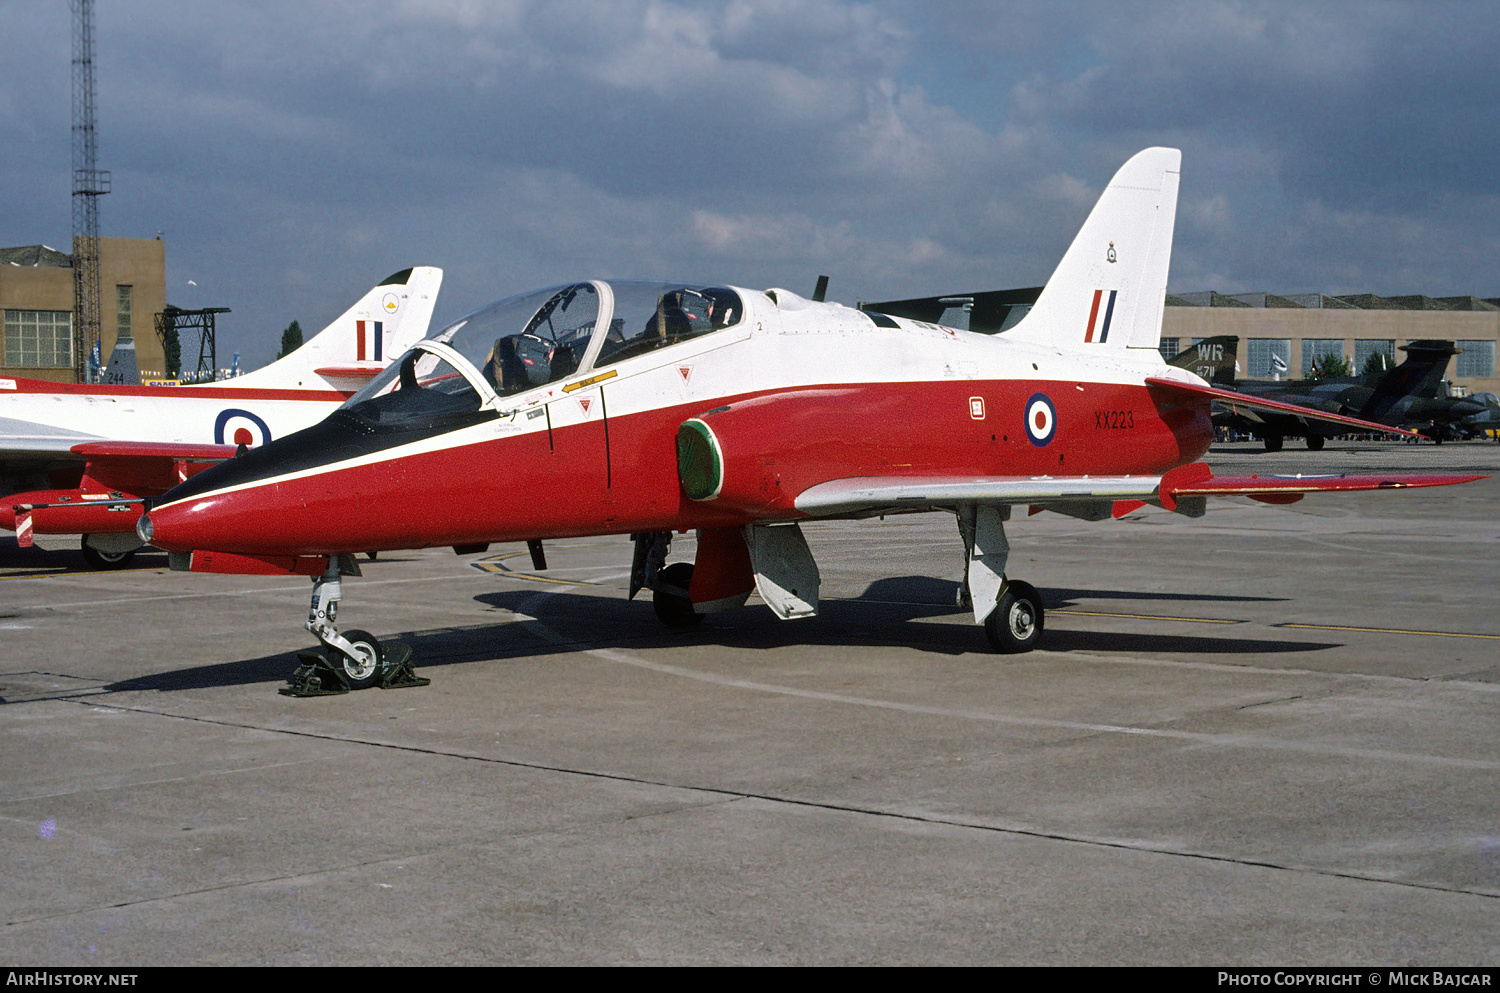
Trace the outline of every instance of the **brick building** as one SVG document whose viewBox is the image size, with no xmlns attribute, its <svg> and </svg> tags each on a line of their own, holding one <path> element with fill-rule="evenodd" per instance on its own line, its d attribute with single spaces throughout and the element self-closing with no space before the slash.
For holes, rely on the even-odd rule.
<svg viewBox="0 0 1500 993">
<path fill-rule="evenodd" d="M 12 376 L 74 383 L 76 354 L 73 330 L 74 284 L 72 256 L 41 245 L 0 249 L 0 309 L 5 327 L 0 339 L 0 377 Z M 155 316 L 166 308 L 164 243 L 158 239 L 99 238 L 101 362 L 107 363 L 117 341 L 133 340 L 141 375 L 161 375 L 165 365 L 163 347 L 155 332 Z"/>
</svg>

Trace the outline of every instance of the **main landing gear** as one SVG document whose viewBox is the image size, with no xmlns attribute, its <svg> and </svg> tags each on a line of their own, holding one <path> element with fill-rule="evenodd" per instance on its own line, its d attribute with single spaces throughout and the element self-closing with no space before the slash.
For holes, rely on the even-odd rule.
<svg viewBox="0 0 1500 993">
<path fill-rule="evenodd" d="M 80 550 L 85 561 L 91 569 L 100 571 L 122 569 L 129 565 L 139 546 L 136 542 L 133 547 L 124 548 L 114 547 L 106 539 L 117 537 L 113 535 L 98 536 L 85 534 L 81 536 Z"/>
<path fill-rule="evenodd" d="M 965 578 L 958 594 L 959 606 L 973 606 L 976 623 L 983 625 L 989 643 L 996 652 L 1016 654 L 1031 651 L 1039 642 L 1044 628 L 1045 613 L 1040 594 L 1028 583 L 1009 579 L 1004 575 L 1009 549 L 1003 523 L 1011 516 L 1009 506 L 971 506 L 958 507 L 957 516 L 966 555 Z"/>
<path fill-rule="evenodd" d="M 678 562 L 660 569 L 653 587 L 653 606 L 658 619 L 669 628 L 691 628 L 700 625 L 705 615 L 694 608 L 688 594 L 691 584 L 694 565 L 684 562 Z"/>
<path fill-rule="evenodd" d="M 679 629 L 697 627 L 704 616 L 693 607 L 689 594 L 694 565 L 684 562 L 665 565 L 672 538 L 672 532 L 645 532 L 631 535 L 634 547 L 629 597 L 633 599 L 641 589 L 651 589 L 653 606 L 658 619 L 666 626 Z"/>
<path fill-rule="evenodd" d="M 301 664 L 291 677 L 291 685 L 280 690 L 283 695 L 298 696 L 332 695 L 375 686 L 386 689 L 428 685 L 431 680 L 416 676 L 410 662 L 411 647 L 401 642 L 381 642 L 368 632 L 355 628 L 341 635 L 334 624 L 342 596 L 341 575 L 360 575 L 357 563 L 351 555 L 332 556 L 323 575 L 315 579 L 306 627 L 321 642 L 321 649 L 297 653 Z"/>
<path fill-rule="evenodd" d="M 818 570 L 799 528 L 794 525 L 758 524 L 739 529 L 700 530 L 696 562 L 664 565 L 672 536 L 670 532 L 636 534 L 630 589 L 631 598 L 642 589 L 651 589 L 656 616 L 668 627 L 683 629 L 698 625 L 706 613 L 743 606 L 753 587 L 780 618 L 810 617 L 817 612 Z M 995 651 L 1008 654 L 1027 653 L 1039 644 L 1046 621 L 1041 595 L 1030 584 L 1005 577 L 1009 548 L 1003 525 L 1010 515 L 1010 507 L 970 505 L 954 508 L 965 547 L 965 576 L 957 595 L 960 607 L 973 609 L 976 623 L 984 628 L 988 642 Z"/>
</svg>

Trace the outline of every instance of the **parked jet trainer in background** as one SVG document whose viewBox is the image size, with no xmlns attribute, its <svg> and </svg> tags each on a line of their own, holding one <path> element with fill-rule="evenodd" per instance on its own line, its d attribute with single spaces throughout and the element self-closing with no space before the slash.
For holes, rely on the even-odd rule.
<svg viewBox="0 0 1500 993">
<path fill-rule="evenodd" d="M 426 334 L 443 273 L 438 268 L 421 267 L 402 271 L 381 282 L 331 325 L 289 355 L 248 375 L 210 384 L 163 387 L 72 385 L 23 379 L 0 379 L 0 527 L 14 531 L 23 547 L 40 534 L 81 535 L 84 557 L 96 568 L 123 567 L 142 544 L 134 532 L 143 497 L 159 495 L 205 467 L 233 455 L 238 445 L 257 446 L 319 422 Z"/>
<path fill-rule="evenodd" d="M 1366 421 L 1230 393 L 1163 361 L 1158 349 L 1177 199 L 1180 152 L 1156 147 L 1136 155 L 1115 175 L 1027 317 L 1001 335 L 984 335 L 807 300 L 781 289 L 754 291 L 723 285 L 583 281 L 506 299 L 468 315 L 412 349 L 322 423 L 209 468 L 159 498 L 140 522 L 141 538 L 172 552 L 173 569 L 316 576 L 308 625 L 349 684 L 378 679 L 389 648 L 364 631 L 337 632 L 333 618 L 356 552 L 446 545 L 477 551 L 489 542 L 526 541 L 543 569 L 542 539 L 612 534 L 635 536 L 631 590 L 652 589 L 659 617 L 678 626 L 744 603 L 754 589 L 782 619 L 810 615 L 818 609 L 819 573 L 798 522 L 936 510 L 955 513 L 966 554 L 965 595 L 996 650 L 1031 650 L 1044 630 L 1043 603 L 1035 588 L 1007 576 L 1006 522 L 1017 504 L 1099 521 L 1151 504 L 1196 517 L 1210 495 L 1246 495 L 1278 504 L 1311 492 L 1448 484 L 1479 477 L 1426 475 L 1216 478 L 1198 459 L 1212 442 L 1209 408 L 1215 398 L 1371 430 Z M 664 565 L 673 532 L 698 529 L 696 562 Z"/>
</svg>

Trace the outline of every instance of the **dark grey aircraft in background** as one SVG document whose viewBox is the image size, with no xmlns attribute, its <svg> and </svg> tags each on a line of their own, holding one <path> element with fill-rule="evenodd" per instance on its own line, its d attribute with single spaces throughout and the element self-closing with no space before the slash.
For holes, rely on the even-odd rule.
<svg viewBox="0 0 1500 993">
<path fill-rule="evenodd" d="M 1240 382 L 1234 388 L 1241 393 L 1325 412 L 1338 413 L 1378 423 L 1415 429 L 1438 443 L 1455 436 L 1454 425 L 1464 418 L 1485 412 L 1486 404 L 1477 398 L 1441 396 L 1444 377 L 1451 358 L 1459 352 L 1453 341 L 1417 340 L 1399 347 L 1408 354 L 1402 363 L 1383 372 L 1359 376 L 1285 382 Z M 1280 450 L 1286 437 L 1306 437 L 1309 449 L 1320 450 L 1327 438 L 1343 432 L 1291 415 L 1270 414 L 1228 405 L 1215 406 L 1214 423 L 1262 437 L 1268 451 Z"/>
<path fill-rule="evenodd" d="M 1482 410 L 1459 421 L 1455 427 L 1456 432 L 1463 438 L 1480 438 L 1493 436 L 1500 442 L 1500 398 L 1492 393 L 1473 394 L 1465 399 L 1475 404 L 1483 404 Z"/>
<path fill-rule="evenodd" d="M 1236 389 L 1236 375 L 1239 371 L 1238 360 L 1238 336 L 1229 335 L 1206 338 L 1196 342 L 1168 361 L 1169 365 L 1193 372 L 1217 387 Z"/>
</svg>

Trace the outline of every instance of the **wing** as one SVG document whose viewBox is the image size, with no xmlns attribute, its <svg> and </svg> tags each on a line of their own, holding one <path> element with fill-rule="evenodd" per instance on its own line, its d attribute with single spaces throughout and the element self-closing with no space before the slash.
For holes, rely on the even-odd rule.
<svg viewBox="0 0 1500 993">
<path fill-rule="evenodd" d="M 83 465 L 76 485 L 61 488 L 10 493 L 0 505 L 0 528 L 15 531 L 21 547 L 32 545 L 34 534 L 86 534 L 93 536 L 133 532 L 144 498 L 158 496 L 212 464 L 234 456 L 237 450 L 234 446 L 190 444 L 90 441 L 63 449 L 49 448 L 52 467 L 60 469 L 63 455 Z"/>
<path fill-rule="evenodd" d="M 172 461 L 180 460 L 218 462 L 235 455 L 238 446 L 229 445 L 159 442 L 128 442 L 98 441 L 74 445 L 70 450 L 91 460 L 107 458 L 114 460 L 137 459 L 156 459 Z"/>
<path fill-rule="evenodd" d="M 1205 463 L 1180 466 L 1160 476 L 1071 477 L 863 477 L 829 481 L 806 489 L 795 500 L 797 509 L 814 517 L 859 517 L 950 508 L 965 505 L 1025 505 L 1091 520 L 1122 516 L 1148 503 L 1191 516 L 1201 516 L 1207 496 L 1243 496 L 1269 503 L 1292 503 L 1307 493 L 1398 489 L 1457 484 L 1485 478 L 1481 475 L 1405 473 L 1377 475 L 1254 475 L 1246 477 L 1215 477 Z"/>
<path fill-rule="evenodd" d="M 330 366 L 315 368 L 315 373 L 326 378 L 333 379 L 367 380 L 372 379 L 385 369 L 384 365 L 374 365 L 352 366 Z"/>
<path fill-rule="evenodd" d="M 79 461 L 69 453 L 75 445 L 103 440 L 100 436 L 67 430 L 43 423 L 8 417 L 0 417 L 0 460 L 29 459 L 50 456 L 64 457 L 71 461 Z"/>
<path fill-rule="evenodd" d="M 1300 499 L 1303 494 L 1317 492 L 1341 492 L 1400 489 L 1462 484 L 1488 477 L 1475 474 L 1398 473 L 1397 474 L 1259 475 L 1232 477 L 1211 477 L 1194 482 L 1184 482 L 1170 487 L 1170 496 L 1176 499 L 1194 496 L 1245 496 L 1268 503 L 1290 503 Z"/>
<path fill-rule="evenodd" d="M 71 451 L 85 459 L 84 482 L 107 491 L 117 491 L 138 496 L 153 496 L 161 494 L 207 466 L 232 457 L 237 451 L 236 446 L 176 443 L 130 442 L 91 442 L 74 446 Z"/>
<path fill-rule="evenodd" d="M 795 508 L 814 517 L 861 516 L 923 511 L 970 504 L 1038 506 L 1095 520 L 1110 516 L 1117 501 L 1138 501 L 1137 506 L 1156 497 L 1162 477 L 1153 475 L 1101 477 L 863 477 L 834 480 L 812 486 L 796 497 Z"/>
</svg>

